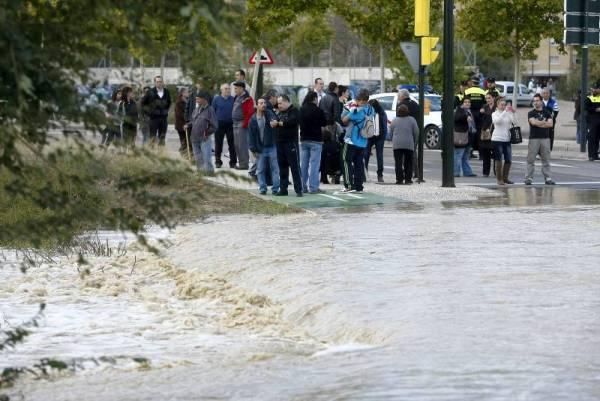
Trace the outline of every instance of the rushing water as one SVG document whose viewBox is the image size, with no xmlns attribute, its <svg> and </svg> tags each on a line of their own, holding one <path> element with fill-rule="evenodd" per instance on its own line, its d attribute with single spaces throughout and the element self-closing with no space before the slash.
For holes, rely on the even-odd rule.
<svg viewBox="0 0 600 401">
<path fill-rule="evenodd" d="M 497 208 L 467 208 L 457 203 L 438 207 L 391 209 L 366 214 L 333 211 L 282 217 L 228 217 L 179 228 L 171 236 L 172 246 L 165 250 L 164 260 L 143 253 L 132 270 L 132 254 L 96 265 L 90 275 L 80 280 L 73 265 L 40 268 L 21 277 L 0 269 L 0 307 L 8 321 L 35 309 L 35 303 L 44 298 L 50 306 L 44 324 L 29 341 L 3 361 L 3 365 L 22 364 L 45 355 L 68 358 L 106 355 L 143 356 L 152 360 L 152 368 L 144 371 L 128 364 L 92 369 L 53 381 L 22 380 L 13 392 L 30 400 L 586 400 L 600 398 L 600 206 Z"/>
</svg>

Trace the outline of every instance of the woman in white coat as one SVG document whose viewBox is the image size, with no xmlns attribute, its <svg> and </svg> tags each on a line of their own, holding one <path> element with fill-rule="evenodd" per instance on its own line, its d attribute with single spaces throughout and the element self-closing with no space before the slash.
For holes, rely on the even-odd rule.
<svg viewBox="0 0 600 401">
<path fill-rule="evenodd" d="M 514 182 L 510 181 L 509 176 L 512 160 L 511 136 L 509 130 L 515 122 L 515 117 L 512 105 L 507 105 L 505 98 L 499 96 L 496 100 L 496 109 L 492 114 L 493 131 L 492 136 L 492 144 L 494 148 L 495 171 L 498 185 L 513 184 Z"/>
</svg>

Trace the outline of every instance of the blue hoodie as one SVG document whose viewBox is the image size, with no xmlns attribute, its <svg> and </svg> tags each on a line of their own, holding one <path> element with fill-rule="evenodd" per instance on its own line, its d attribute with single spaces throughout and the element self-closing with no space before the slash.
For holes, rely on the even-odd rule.
<svg viewBox="0 0 600 401">
<path fill-rule="evenodd" d="M 342 117 L 347 116 L 349 117 L 349 126 L 351 123 L 351 128 L 346 132 L 350 131 L 350 135 L 346 134 L 345 140 L 355 146 L 362 148 L 366 148 L 368 143 L 368 139 L 361 136 L 360 131 L 363 128 L 367 118 L 373 118 L 375 112 L 372 106 L 368 104 L 351 110 L 345 111 Z"/>
</svg>

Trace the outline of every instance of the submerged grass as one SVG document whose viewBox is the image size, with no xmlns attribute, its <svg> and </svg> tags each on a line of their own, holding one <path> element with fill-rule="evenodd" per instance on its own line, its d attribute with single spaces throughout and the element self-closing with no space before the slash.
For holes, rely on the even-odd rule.
<svg viewBox="0 0 600 401">
<path fill-rule="evenodd" d="M 119 153 L 94 153 L 92 157 L 67 151 L 48 170 L 41 164 L 16 180 L 15 176 L 6 171 L 0 171 L 0 247 L 48 249 L 67 244 L 76 236 L 86 231 L 101 229 L 124 229 L 122 222 L 126 218 L 130 227 L 133 219 L 133 226 L 142 229 L 144 224 L 157 224 L 165 226 L 192 221 L 215 214 L 262 214 L 271 215 L 295 212 L 299 210 L 273 202 L 262 200 L 244 191 L 210 183 L 184 163 L 166 159 L 157 163 L 157 158 L 139 153 L 134 155 Z M 49 194 L 64 196 L 63 207 L 47 207 L 45 197 L 32 197 L 18 191 L 7 191 L 17 182 L 24 187 L 37 189 L 37 193 L 44 194 L 44 188 L 50 188 Z M 47 202 L 53 205 L 58 202 Z"/>
</svg>

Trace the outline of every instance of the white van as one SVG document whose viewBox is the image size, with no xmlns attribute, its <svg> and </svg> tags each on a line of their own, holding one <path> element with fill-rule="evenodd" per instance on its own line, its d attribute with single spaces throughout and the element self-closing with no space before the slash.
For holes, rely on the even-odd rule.
<svg viewBox="0 0 600 401">
<path fill-rule="evenodd" d="M 522 84 L 518 84 L 517 102 L 517 106 L 524 106 L 528 107 L 531 105 L 532 99 L 534 93 L 528 89 L 526 85 Z M 506 100 L 512 100 L 513 95 L 515 86 L 513 81 L 496 81 L 496 88 L 500 94 L 502 96 L 506 98 Z"/>
</svg>

